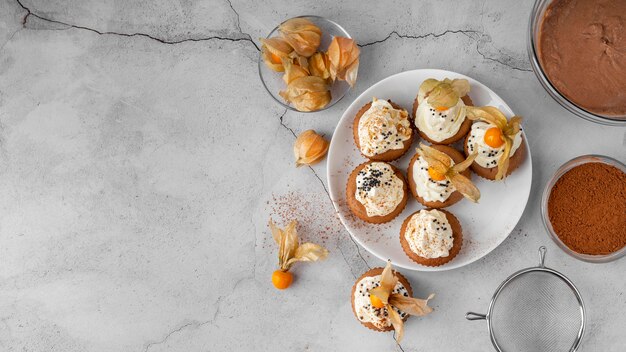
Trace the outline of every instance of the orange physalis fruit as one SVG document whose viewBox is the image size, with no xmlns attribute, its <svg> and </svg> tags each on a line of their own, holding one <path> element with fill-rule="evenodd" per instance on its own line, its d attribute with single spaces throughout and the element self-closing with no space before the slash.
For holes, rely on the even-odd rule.
<svg viewBox="0 0 626 352">
<path fill-rule="evenodd" d="M 291 284 L 293 280 L 293 275 L 289 272 L 287 271 L 277 270 L 273 272 L 272 277 L 272 282 L 274 286 L 278 289 L 282 290 L 288 288 Z"/>
<path fill-rule="evenodd" d="M 484 140 L 487 145 L 493 148 L 498 148 L 504 144 L 505 142 L 502 137 L 502 133 L 501 130 L 497 127 L 492 127 L 488 129 L 487 129 L 484 135 Z"/>
<path fill-rule="evenodd" d="M 297 221 L 293 220 L 283 229 L 278 228 L 271 219 L 269 224 L 272 234 L 272 236 L 279 247 L 278 256 L 280 269 L 273 272 L 272 277 L 272 283 L 278 289 L 285 289 L 289 287 L 293 280 L 293 276 L 288 271 L 295 262 L 312 262 L 325 259 L 329 252 L 324 248 L 316 244 L 308 242 L 306 243 L 300 243 L 296 229 Z"/>
<path fill-rule="evenodd" d="M 288 58 L 289 54 L 294 50 L 284 39 L 280 38 L 260 38 L 262 45 L 261 49 L 262 53 L 262 57 L 267 67 L 274 71 L 279 72 L 283 72 L 284 68 L 282 62 L 283 59 Z"/>
<path fill-rule="evenodd" d="M 429 167 L 428 169 L 428 173 L 431 179 L 432 179 L 435 181 L 442 181 L 446 179 L 446 178 L 445 174 L 440 173 L 432 167 Z"/>
<path fill-rule="evenodd" d="M 281 64 L 282 62 L 282 58 L 277 55 L 273 53 L 272 54 L 270 51 L 269 56 L 272 62 L 276 64 Z"/>
<path fill-rule="evenodd" d="M 393 292 L 399 280 L 395 273 L 392 270 L 391 262 L 388 261 L 380 276 L 380 285 L 369 290 L 372 306 L 376 308 L 381 308 L 386 307 L 386 316 L 395 331 L 396 337 L 398 343 L 402 340 L 404 329 L 404 325 L 403 318 L 406 314 L 418 316 L 426 316 L 434 310 L 428 306 L 428 301 L 435 296 L 431 294 L 427 299 L 419 299 L 411 297 L 398 293 Z M 402 311 L 402 317 L 397 310 Z"/>
<path fill-rule="evenodd" d="M 378 309 L 380 309 L 384 307 L 385 305 L 378 297 L 372 294 L 370 294 L 370 299 L 372 306 Z"/>
<path fill-rule="evenodd" d="M 457 191 L 467 198 L 474 202 L 478 202 L 480 196 L 480 192 L 476 186 L 472 183 L 470 179 L 461 174 L 465 170 L 470 167 L 477 155 L 476 151 L 468 156 L 466 160 L 452 165 L 453 161 L 451 157 L 435 148 L 420 143 L 420 147 L 417 150 L 418 155 L 428 164 L 428 172 L 429 176 L 432 180 L 439 181 L 446 179 L 454 188 Z"/>
<path fill-rule="evenodd" d="M 438 111 L 444 111 L 448 109 L 447 107 L 443 106 L 438 106 L 440 107 L 435 107 L 435 110 Z"/>
</svg>

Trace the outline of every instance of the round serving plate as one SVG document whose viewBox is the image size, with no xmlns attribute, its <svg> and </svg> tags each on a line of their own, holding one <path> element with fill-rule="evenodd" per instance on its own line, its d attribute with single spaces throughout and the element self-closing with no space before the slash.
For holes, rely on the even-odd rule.
<svg viewBox="0 0 626 352">
<path fill-rule="evenodd" d="M 362 93 L 345 111 L 335 130 L 329 149 L 327 175 L 332 201 L 341 221 L 352 237 L 365 249 L 382 260 L 391 259 L 394 265 L 407 269 L 422 271 L 442 271 L 465 266 L 485 256 L 502 243 L 514 228 L 522 215 L 528 200 L 532 179 L 532 161 L 527 139 L 524 133 L 526 157 L 521 166 L 503 181 L 489 181 L 472 173 L 472 179 L 481 192 L 481 198 L 478 204 L 463 200 L 446 209 L 453 213 L 459 220 L 462 226 L 464 243 L 460 252 L 453 260 L 439 267 L 424 266 L 411 261 L 402 250 L 399 239 L 401 223 L 411 214 L 424 207 L 411 196 L 406 207 L 400 215 L 389 223 L 377 225 L 367 223 L 353 216 L 347 205 L 345 192 L 348 176 L 355 167 L 368 160 L 360 154 L 353 141 L 352 126 L 354 118 L 359 109 L 374 97 L 381 99 L 390 99 L 410 112 L 421 83 L 428 78 L 445 79 L 464 78 L 470 82 L 471 89 L 469 95 L 476 106 L 495 106 L 504 112 L 507 117 L 513 116 L 513 112 L 505 102 L 489 88 L 474 79 L 455 72 L 435 69 L 419 69 L 396 74 L 380 81 Z M 412 147 L 403 157 L 391 163 L 401 169 L 406 177 L 408 164 L 422 138 L 416 138 Z M 457 143 L 457 149 L 462 150 L 462 145 Z"/>
</svg>

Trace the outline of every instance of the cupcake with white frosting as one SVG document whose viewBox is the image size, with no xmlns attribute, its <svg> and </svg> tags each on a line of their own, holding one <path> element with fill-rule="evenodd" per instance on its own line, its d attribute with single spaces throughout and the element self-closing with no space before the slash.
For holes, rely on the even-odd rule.
<svg viewBox="0 0 626 352">
<path fill-rule="evenodd" d="M 371 269 L 363 274 L 354 284 L 351 297 L 353 312 L 361 324 L 373 330 L 380 331 L 390 331 L 394 329 L 389 318 L 388 307 L 377 307 L 372 304 L 369 291 L 380 286 L 383 269 L 380 267 Z M 398 280 L 392 292 L 402 295 L 406 297 L 411 297 L 413 293 L 411 285 L 403 275 L 396 271 L 394 273 Z M 395 307 L 392 307 L 404 322 L 408 319 L 408 314 Z"/>
<path fill-rule="evenodd" d="M 353 214 L 364 221 L 372 223 L 384 223 L 390 221 L 402 212 L 408 199 L 408 188 L 403 175 L 396 167 L 384 162 L 370 161 L 357 166 L 353 171 L 349 177 L 346 189 L 346 197 L 348 205 Z"/>
<path fill-rule="evenodd" d="M 452 147 L 439 145 L 427 146 L 422 143 L 410 162 L 408 169 L 408 182 L 411 192 L 417 201 L 430 208 L 443 208 L 454 204 L 465 198 L 477 203 L 480 198 L 480 191 L 471 181 L 471 175 L 469 168 L 477 154 L 473 154 L 465 159 L 461 153 Z"/>
<path fill-rule="evenodd" d="M 412 297 L 412 289 L 407 279 L 402 274 L 393 270 L 390 260 L 384 268 L 373 268 L 363 274 L 354 284 L 351 293 L 351 301 L 354 314 L 363 325 L 375 331 L 386 331 L 395 330 L 395 340 L 400 343 L 404 334 L 404 323 L 410 315 L 422 317 L 429 315 L 433 310 L 428 304 L 429 300 L 433 298 L 435 294 L 431 294 L 425 299 Z"/>
<path fill-rule="evenodd" d="M 473 106 L 472 99 L 467 95 L 470 89 L 469 82 L 464 79 L 445 79 L 441 81 L 434 79 L 428 79 L 421 84 L 417 97 L 414 99 L 413 110 L 413 122 L 421 137 L 433 144 L 451 144 L 463 138 L 469 131 L 471 123 L 466 117 L 465 106 Z"/>
<path fill-rule="evenodd" d="M 462 246 L 463 239 L 461 226 L 457 218 L 448 211 L 441 209 L 424 209 L 416 212 L 407 217 L 403 223 L 400 232 L 400 240 L 402 248 L 409 258 L 417 263 L 427 266 L 439 266 L 451 261 L 459 252 Z"/>
<path fill-rule="evenodd" d="M 477 155 L 471 167 L 474 172 L 484 178 L 491 180 L 500 180 L 509 175 L 520 166 L 525 157 L 525 148 L 521 128 L 521 117 L 515 116 L 508 120 L 500 110 L 494 107 L 487 106 L 477 108 L 475 107 L 468 109 L 468 118 L 474 120 L 470 132 L 466 138 L 463 151 L 468 155 L 476 153 Z"/>
<path fill-rule="evenodd" d="M 464 195 L 458 191 L 452 181 L 446 174 L 440 174 L 430 166 L 426 158 L 418 152 L 414 155 L 409 164 L 408 171 L 408 183 L 412 194 L 416 200 L 425 206 L 432 208 L 441 208 L 450 206 L 458 202 L 463 199 Z M 452 147 L 440 145 L 434 145 L 430 147 L 444 154 L 449 159 L 450 167 L 462 163 L 465 159 L 463 154 Z M 465 178 L 467 182 L 471 182 L 471 173 L 468 167 L 458 173 Z"/>
<path fill-rule="evenodd" d="M 396 159 L 403 155 L 411 145 L 413 138 L 413 132 L 410 122 L 408 112 L 390 100 L 387 101 L 373 98 L 373 101 L 362 107 L 356 115 L 353 124 L 353 135 L 356 146 L 365 157 L 371 160 L 382 161 L 391 161 Z"/>
</svg>

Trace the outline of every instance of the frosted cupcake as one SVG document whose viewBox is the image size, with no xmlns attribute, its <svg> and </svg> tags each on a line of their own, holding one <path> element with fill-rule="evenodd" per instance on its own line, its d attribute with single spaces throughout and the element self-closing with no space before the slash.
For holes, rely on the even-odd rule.
<svg viewBox="0 0 626 352">
<path fill-rule="evenodd" d="M 398 343 L 402 340 L 405 322 L 409 315 L 420 316 L 426 316 L 434 310 L 428 306 L 428 301 L 434 297 L 433 293 L 426 299 L 413 298 L 411 286 L 406 278 L 398 272 L 392 270 L 389 260 L 385 268 L 374 268 L 368 271 L 356 280 L 351 293 L 351 301 L 354 314 L 361 324 L 375 331 L 388 331 L 395 330 L 395 338 Z"/>
<path fill-rule="evenodd" d="M 408 199 L 408 188 L 402 173 L 395 167 L 384 162 L 367 162 L 358 166 L 353 171 L 349 177 L 346 189 L 346 197 L 348 205 L 353 214 L 364 221 L 372 223 L 384 223 L 390 221 L 402 212 Z"/>
<path fill-rule="evenodd" d="M 442 81 L 434 79 L 427 79 L 421 85 L 417 96 L 414 101 L 413 108 L 413 122 L 419 133 L 422 138 L 434 144 L 450 144 L 462 139 L 468 132 L 470 128 L 471 122 L 466 118 L 465 107 L 473 105 L 471 100 L 468 95 L 470 88 L 469 82 L 464 79 L 457 79 L 451 80 L 446 78 Z"/>
<path fill-rule="evenodd" d="M 381 267 L 377 267 L 365 272 L 355 283 L 352 290 L 352 302 L 353 312 L 361 324 L 371 329 L 379 331 L 392 331 L 393 327 L 386 307 L 382 307 L 378 308 L 372 304 L 369 291 L 380 286 L 381 279 L 381 275 L 384 269 Z M 410 284 L 406 278 L 395 270 L 393 273 L 398 279 L 391 293 L 396 293 L 407 297 L 412 296 L 413 292 Z M 407 321 L 408 315 L 396 308 L 393 308 L 403 321 Z"/>
<path fill-rule="evenodd" d="M 521 117 L 515 116 L 508 121 L 506 117 L 499 109 L 489 106 L 477 108 L 468 108 L 468 119 L 475 120 L 465 141 L 464 150 L 467 155 L 476 153 L 477 155 L 471 167 L 474 172 L 484 178 L 491 180 L 500 180 L 509 175 L 520 166 L 525 157 L 525 149 L 523 137 L 521 131 Z"/>
<path fill-rule="evenodd" d="M 417 152 L 410 161 L 408 169 L 408 181 L 411 192 L 418 202 L 428 207 L 435 208 L 441 208 L 453 205 L 465 197 L 476 203 L 480 197 L 480 192 L 472 182 L 469 167 L 472 163 L 475 154 L 465 160 L 462 154 L 452 147 L 439 145 L 427 146 L 421 144 Z"/>
<path fill-rule="evenodd" d="M 461 226 L 457 218 L 448 211 L 440 209 L 424 209 L 411 214 L 403 223 L 400 232 L 400 240 L 402 248 L 409 258 L 418 263 L 427 266 L 440 266 L 452 260 L 459 252 L 462 246 L 463 239 Z"/>
<path fill-rule="evenodd" d="M 410 124 L 408 112 L 390 100 L 386 101 L 373 98 L 373 101 L 362 107 L 356 115 L 353 124 L 353 135 L 356 146 L 365 157 L 371 160 L 382 161 L 391 161 L 396 159 L 403 155 L 411 145 L 413 138 L 413 132 Z"/>
</svg>

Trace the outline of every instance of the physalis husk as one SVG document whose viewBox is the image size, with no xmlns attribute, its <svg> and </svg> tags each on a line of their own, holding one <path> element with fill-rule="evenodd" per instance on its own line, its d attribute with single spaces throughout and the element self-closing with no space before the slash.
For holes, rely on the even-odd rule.
<svg viewBox="0 0 626 352">
<path fill-rule="evenodd" d="M 296 229 L 297 221 L 291 221 L 284 230 L 279 228 L 270 220 L 269 225 L 273 237 L 279 248 L 278 254 L 279 264 L 279 270 L 275 271 L 272 276 L 272 281 L 276 288 L 281 289 L 285 289 L 291 284 L 293 277 L 288 271 L 293 264 L 298 261 L 305 262 L 311 262 L 325 259 L 328 255 L 328 250 L 319 245 L 309 242 L 300 244 Z"/>
<path fill-rule="evenodd" d="M 298 111 L 315 111 L 324 107 L 330 103 L 331 97 L 329 86 L 326 80 L 316 76 L 308 76 L 295 79 L 289 83 L 285 91 L 278 92 L 285 100 L 293 105 Z"/>
<path fill-rule="evenodd" d="M 305 77 L 309 75 L 309 73 L 306 69 L 294 64 L 291 59 L 283 59 L 284 73 L 283 77 L 283 81 L 288 85 L 294 80 L 298 78 Z"/>
<path fill-rule="evenodd" d="M 418 94 L 419 99 L 427 99 L 428 103 L 436 109 L 445 110 L 456 105 L 461 97 L 466 96 L 470 89 L 469 81 L 465 79 L 457 79 L 451 80 L 447 78 L 442 81 L 434 79 L 428 79 L 423 82 L 419 89 Z"/>
<path fill-rule="evenodd" d="M 296 53 L 302 56 L 308 57 L 314 54 L 319 46 L 321 41 L 321 29 L 307 19 L 301 18 L 293 18 L 283 23 L 279 26 L 279 30 L 283 38 L 289 43 Z"/>
<path fill-rule="evenodd" d="M 467 159 L 460 163 L 452 165 L 452 158 L 448 155 L 432 147 L 420 143 L 420 147 L 417 149 L 417 153 L 427 162 L 429 175 L 434 179 L 439 177 L 439 180 L 447 179 L 457 191 L 461 193 L 465 197 L 474 202 L 478 202 L 480 198 L 480 192 L 476 186 L 468 178 L 460 173 L 470 167 L 474 160 L 478 155 L 476 151 L 467 157 Z"/>
<path fill-rule="evenodd" d="M 508 122 L 506 117 L 498 108 L 490 106 L 486 106 L 482 107 L 467 107 L 466 111 L 467 117 L 471 120 L 481 120 L 497 127 L 501 132 L 500 138 L 504 141 L 504 149 L 498 161 L 498 171 L 495 178 L 496 180 L 500 180 L 506 176 L 508 170 L 510 155 L 513 145 L 514 138 L 521 130 L 521 124 L 522 118 L 519 116 L 513 116 Z"/>
<path fill-rule="evenodd" d="M 340 37 L 334 37 L 328 49 L 327 53 L 330 64 L 330 77 L 334 80 L 345 80 L 352 88 L 356 82 L 358 72 L 360 51 L 354 40 L 350 38 Z"/>
<path fill-rule="evenodd" d="M 317 52 L 308 59 L 308 67 L 311 75 L 326 79 L 330 78 L 330 63 L 328 57 L 325 53 L 321 52 Z"/>
<path fill-rule="evenodd" d="M 379 286 L 369 290 L 370 298 L 373 294 L 377 298 L 387 311 L 389 318 L 396 333 L 396 340 L 398 343 L 402 340 L 403 334 L 403 320 L 393 307 L 394 307 L 407 314 L 418 316 L 426 316 L 434 310 L 428 306 L 428 301 L 434 297 L 433 293 L 426 299 L 419 299 L 411 297 L 406 297 L 402 294 L 392 293 L 398 281 L 398 279 L 392 271 L 391 261 L 388 261 L 381 275 L 381 280 Z"/>
<path fill-rule="evenodd" d="M 296 166 L 299 167 L 303 165 L 311 165 L 321 160 L 327 153 L 329 146 L 329 142 L 313 130 L 306 130 L 298 136 L 294 144 L 293 150 L 296 161 Z"/>
<path fill-rule="evenodd" d="M 293 48 L 282 38 L 260 38 L 262 45 L 262 56 L 265 63 L 269 68 L 275 71 L 283 73 L 284 69 L 282 60 L 289 57 L 289 53 L 293 52 Z"/>
</svg>

